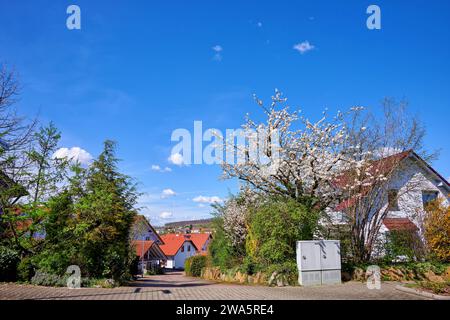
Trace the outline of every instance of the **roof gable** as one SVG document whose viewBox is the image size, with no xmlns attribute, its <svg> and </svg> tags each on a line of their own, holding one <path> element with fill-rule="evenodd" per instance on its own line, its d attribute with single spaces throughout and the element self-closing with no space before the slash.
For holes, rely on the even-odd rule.
<svg viewBox="0 0 450 320">
<path fill-rule="evenodd" d="M 176 254 L 184 243 L 186 242 L 190 242 L 197 251 L 198 249 L 194 242 L 188 238 L 184 237 L 186 236 L 182 234 L 167 234 L 161 236 L 164 242 L 164 244 L 160 246 L 165 255 L 170 256 L 176 255 Z"/>
<path fill-rule="evenodd" d="M 141 215 L 136 215 L 134 219 L 133 226 L 132 228 L 134 228 L 140 224 L 144 224 L 148 230 L 151 230 L 154 235 L 155 233 L 155 235 L 160 242 L 160 244 L 164 244 L 164 242 L 160 235 L 157 232 L 149 222 L 145 216 Z"/>
<path fill-rule="evenodd" d="M 202 250 L 202 249 L 210 238 L 211 238 L 211 234 L 209 233 L 193 233 L 191 234 L 185 235 L 187 238 L 193 241 L 198 250 Z"/>
</svg>

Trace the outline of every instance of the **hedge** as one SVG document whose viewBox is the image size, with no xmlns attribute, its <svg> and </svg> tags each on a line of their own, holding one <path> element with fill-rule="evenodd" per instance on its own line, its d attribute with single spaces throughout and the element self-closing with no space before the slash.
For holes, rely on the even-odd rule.
<svg viewBox="0 0 450 320">
<path fill-rule="evenodd" d="M 185 264 L 185 271 L 186 275 L 197 277 L 201 277 L 201 272 L 204 267 L 206 267 L 207 257 L 205 256 L 200 255 L 196 255 L 186 259 Z"/>
</svg>

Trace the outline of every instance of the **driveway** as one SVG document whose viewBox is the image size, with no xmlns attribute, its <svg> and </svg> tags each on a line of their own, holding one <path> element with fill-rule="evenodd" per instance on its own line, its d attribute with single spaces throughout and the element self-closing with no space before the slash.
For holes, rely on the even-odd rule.
<svg viewBox="0 0 450 320">
<path fill-rule="evenodd" d="M 401 299 L 423 299 L 421 297 L 396 290 L 394 282 L 383 282 L 380 290 L 369 290 L 364 283 L 350 281 L 340 285 L 331 285 L 316 287 L 266 287 L 218 283 L 185 276 L 182 272 L 170 272 L 164 275 L 148 276 L 131 283 L 127 286 L 112 289 L 94 288 L 71 289 L 65 288 L 54 288 L 13 284 L 0 284 L 0 299 L 29 299 L 46 300 L 51 299 L 104 300 L 275 300 L 279 299 L 290 300 L 353 299 L 364 300 L 371 299 L 386 299 L 390 300 Z"/>
</svg>

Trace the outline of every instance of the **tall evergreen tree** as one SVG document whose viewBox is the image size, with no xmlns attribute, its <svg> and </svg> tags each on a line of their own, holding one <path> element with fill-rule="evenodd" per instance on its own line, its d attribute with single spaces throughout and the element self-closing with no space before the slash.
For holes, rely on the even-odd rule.
<svg viewBox="0 0 450 320">
<path fill-rule="evenodd" d="M 115 155 L 115 143 L 109 140 L 104 142 L 104 150 L 89 168 L 86 183 L 86 192 L 75 205 L 77 223 L 75 232 L 81 241 L 80 250 L 80 257 L 88 275 L 93 276 L 111 277 L 115 279 L 120 279 L 127 276 L 130 263 L 130 256 L 129 233 L 134 217 L 136 213 L 134 209 L 138 196 L 135 185 L 130 177 L 119 172 L 117 165 L 118 160 Z"/>
</svg>

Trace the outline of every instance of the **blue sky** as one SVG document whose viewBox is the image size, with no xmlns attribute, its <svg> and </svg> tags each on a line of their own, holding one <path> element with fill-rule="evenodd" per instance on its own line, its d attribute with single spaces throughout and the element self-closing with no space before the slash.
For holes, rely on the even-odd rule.
<svg viewBox="0 0 450 320">
<path fill-rule="evenodd" d="M 38 115 L 42 122 L 54 121 L 62 133 L 61 147 L 80 147 L 96 157 L 107 137 L 117 141 L 122 170 L 136 178 L 144 195 L 141 200 L 142 210 L 156 225 L 175 220 L 207 217 L 210 210 L 207 204 L 193 201 L 198 196 L 223 198 L 237 189 L 237 181 L 219 181 L 220 167 L 207 165 L 175 166 L 167 161 L 174 143 L 170 141 L 171 132 L 177 128 L 193 129 L 193 120 L 202 120 L 204 128 L 238 128 L 247 112 L 257 117 L 261 115 L 252 98 L 253 92 L 267 100 L 278 87 L 294 106 L 298 106 L 312 118 L 319 117 L 323 108 L 343 110 L 355 104 L 376 108 L 384 96 L 409 99 L 412 114 L 418 114 L 427 126 L 426 146 L 431 150 L 441 149 L 440 158 L 432 164 L 444 177 L 450 177 L 450 141 L 448 132 L 450 112 L 450 1 L 200 1 L 132 1 L 32 0 L 12 1 L 0 0 L 0 60 L 14 66 L 20 74 L 23 92 L 17 106 L 20 113 L 30 117 Z M 366 9 L 372 3 L 381 7 L 382 30 L 367 30 L 366 25 Z M 81 30 L 67 30 L 66 25 L 66 9 L 71 3 L 81 7 Z M 292 46 L 307 41 L 315 48 L 302 54 Z M 172 172 L 156 172 L 151 165 L 171 168 Z M 160 197 L 164 189 L 174 190 L 176 196 Z"/>
</svg>

